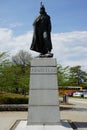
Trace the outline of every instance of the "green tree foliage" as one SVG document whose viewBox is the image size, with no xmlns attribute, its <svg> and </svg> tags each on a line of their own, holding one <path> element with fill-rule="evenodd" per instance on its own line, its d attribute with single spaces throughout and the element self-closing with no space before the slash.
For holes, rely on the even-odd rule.
<svg viewBox="0 0 87 130">
<path fill-rule="evenodd" d="M 63 66 L 58 64 L 57 68 L 58 76 L 58 85 L 61 86 L 67 86 L 69 82 L 69 66 L 63 67 L 61 67 Z"/>
<path fill-rule="evenodd" d="M 7 80 L 8 78 L 7 74 L 8 75 L 7 69 L 10 65 L 11 64 L 9 60 L 7 58 L 7 53 L 3 52 L 4 53 L 0 53 L 0 91 L 3 91 L 5 89 L 6 85 L 6 82 L 8 84 Z"/>
<path fill-rule="evenodd" d="M 26 94 L 27 91 L 28 93 L 29 85 L 29 79 L 30 65 L 30 61 L 32 58 L 30 54 L 29 53 L 22 50 L 14 56 L 13 55 L 11 63 L 9 60 L 4 60 L 4 58 L 3 58 L 5 54 L 0 56 L 2 57 L 1 58 L 3 59 L 1 63 L 0 64 L 0 90 L 3 91 L 10 92 L 19 93 Z"/>
<path fill-rule="evenodd" d="M 84 83 L 87 79 L 87 73 L 85 71 L 81 70 L 81 66 L 78 65 L 78 66 L 71 67 L 70 70 L 70 81 L 72 85 L 77 85 L 78 86 L 84 84 Z"/>
<path fill-rule="evenodd" d="M 63 67 L 60 65 L 57 66 L 58 74 L 58 84 L 60 87 L 71 86 L 82 86 L 87 87 L 87 72 L 86 72 L 82 70 L 81 71 L 81 66 L 78 65 L 78 66 L 71 67 L 67 66 L 68 67 Z"/>
<path fill-rule="evenodd" d="M 13 81 L 15 81 L 14 84 L 15 91 L 16 93 L 21 92 L 23 94 L 24 94 L 28 91 L 29 87 L 29 80 L 30 66 L 30 62 L 32 58 L 30 54 L 28 52 L 21 50 L 20 49 L 19 53 L 18 53 L 14 56 L 12 58 L 13 64 L 14 62 L 14 67 L 13 67 L 15 70 L 15 75 L 14 73 L 16 80 Z"/>
<path fill-rule="evenodd" d="M 9 60 L 9 58 L 7 54 L 8 53 L 0 53 L 0 92 L 5 92 L 20 93 L 25 95 L 28 92 L 29 88 L 29 82 L 30 66 L 30 62 L 32 58 L 31 54 L 28 53 L 28 52 L 21 50 L 17 53 L 17 54 L 12 57 L 13 58 Z M 62 86 L 63 87 L 76 85 L 83 86 L 87 87 L 87 82 L 86 84 L 87 78 L 87 73 L 85 71 L 81 70 L 81 66 L 68 67 L 70 66 L 63 67 L 60 65 L 57 66 L 58 78 L 58 86 Z"/>
</svg>

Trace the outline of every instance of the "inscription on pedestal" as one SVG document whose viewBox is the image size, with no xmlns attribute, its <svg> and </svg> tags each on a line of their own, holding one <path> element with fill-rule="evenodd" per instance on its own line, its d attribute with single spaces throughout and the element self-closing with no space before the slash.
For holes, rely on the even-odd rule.
<svg viewBox="0 0 87 130">
<path fill-rule="evenodd" d="M 38 73 L 40 74 L 41 73 L 50 73 L 54 74 L 52 73 L 56 74 L 57 72 L 57 68 L 55 67 L 31 67 L 31 74 L 35 73 L 33 74 Z"/>
</svg>

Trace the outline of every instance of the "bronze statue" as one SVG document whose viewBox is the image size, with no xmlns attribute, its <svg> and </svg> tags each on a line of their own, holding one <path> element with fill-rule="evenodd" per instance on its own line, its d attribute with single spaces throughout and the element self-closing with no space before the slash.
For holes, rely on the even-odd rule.
<svg viewBox="0 0 87 130">
<path fill-rule="evenodd" d="M 53 54 L 51 52 L 52 48 L 51 35 L 51 25 L 50 16 L 46 13 L 44 5 L 43 5 L 41 1 L 40 13 L 39 11 L 40 14 L 35 20 L 33 24 L 34 30 L 34 32 L 32 42 L 30 49 L 32 50 L 40 53 L 40 57 L 45 57 L 43 56 L 49 57 L 53 57 Z"/>
</svg>

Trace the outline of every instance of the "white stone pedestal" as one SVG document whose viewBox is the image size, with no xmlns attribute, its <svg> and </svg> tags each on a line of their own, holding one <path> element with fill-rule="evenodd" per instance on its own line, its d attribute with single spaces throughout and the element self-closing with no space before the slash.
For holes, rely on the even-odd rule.
<svg viewBox="0 0 87 130">
<path fill-rule="evenodd" d="M 58 125 L 60 122 L 60 115 L 59 108 L 58 93 L 57 76 L 57 63 L 55 58 L 34 58 L 31 62 L 30 80 L 30 87 L 29 98 L 28 115 L 28 120 L 27 124 L 30 125 Z"/>
<path fill-rule="evenodd" d="M 27 121 L 21 121 L 18 126 L 17 126 L 15 130 L 73 130 L 67 121 L 64 121 L 60 124 L 62 125 L 27 125 Z"/>
</svg>

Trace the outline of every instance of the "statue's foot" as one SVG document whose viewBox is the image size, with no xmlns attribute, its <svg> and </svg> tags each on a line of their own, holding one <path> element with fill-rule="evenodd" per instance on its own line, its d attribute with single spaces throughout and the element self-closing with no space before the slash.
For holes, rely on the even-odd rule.
<svg viewBox="0 0 87 130">
<path fill-rule="evenodd" d="M 48 53 L 44 55 L 47 57 L 53 57 L 53 53 Z"/>
<path fill-rule="evenodd" d="M 41 57 L 45 57 L 45 54 L 42 54 L 42 53 L 38 56 Z"/>
<path fill-rule="evenodd" d="M 44 54 L 40 54 L 39 57 L 44 58 L 53 57 L 53 53 L 49 53 L 51 52 Z"/>
</svg>

